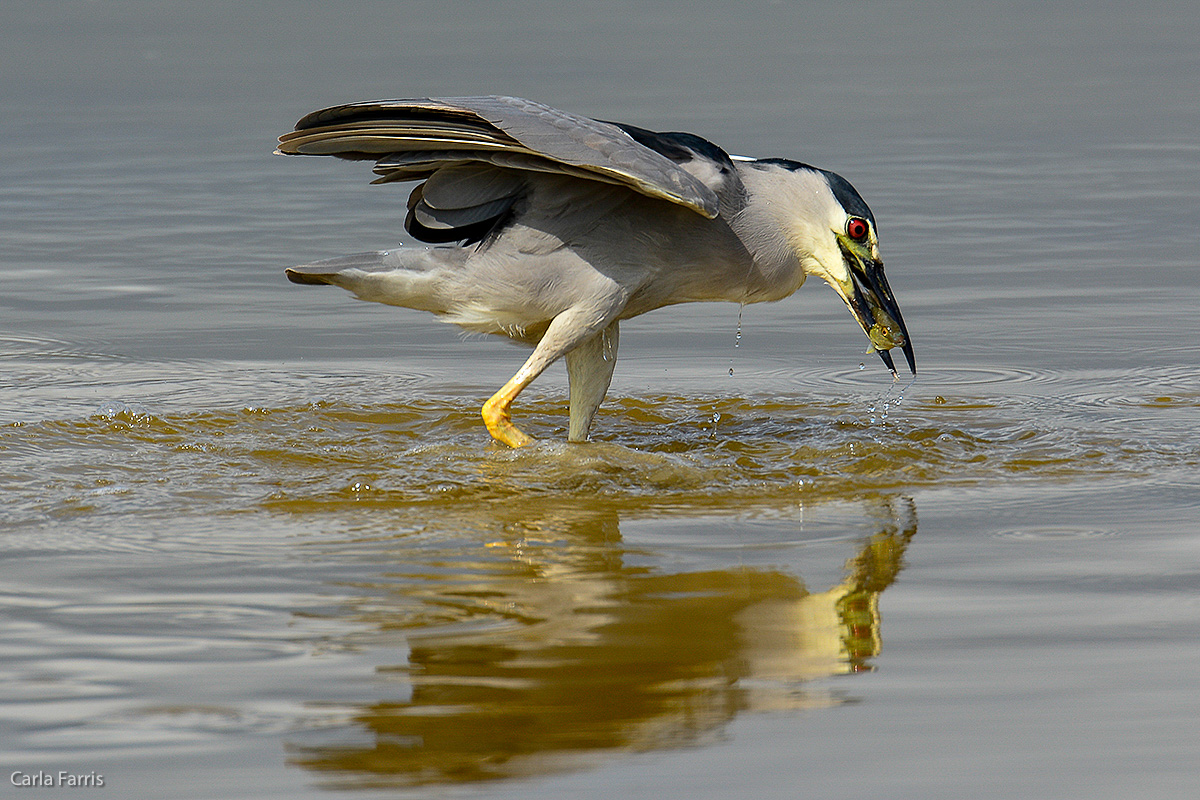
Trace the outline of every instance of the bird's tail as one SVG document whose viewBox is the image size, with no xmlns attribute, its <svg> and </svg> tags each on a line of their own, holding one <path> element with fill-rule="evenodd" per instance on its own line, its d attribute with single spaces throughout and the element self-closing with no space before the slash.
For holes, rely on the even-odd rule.
<svg viewBox="0 0 1200 800">
<path fill-rule="evenodd" d="M 460 248 L 401 248 L 391 250 L 360 253 L 291 267 L 286 270 L 287 277 L 293 283 L 309 285 L 335 285 L 354 293 L 359 299 L 444 314 L 455 300 L 447 290 L 454 281 L 448 279 L 462 263 L 466 253 Z"/>
</svg>

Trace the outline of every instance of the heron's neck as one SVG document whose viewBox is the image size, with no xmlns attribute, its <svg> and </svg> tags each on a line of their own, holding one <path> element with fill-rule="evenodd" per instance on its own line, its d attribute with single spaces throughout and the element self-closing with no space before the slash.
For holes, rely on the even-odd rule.
<svg viewBox="0 0 1200 800">
<path fill-rule="evenodd" d="M 775 219 L 748 206 L 732 220 L 731 227 L 752 257 L 752 263 L 745 279 L 745 302 L 758 302 L 779 300 L 795 292 L 803 283 L 806 276 L 799 256 Z"/>
</svg>

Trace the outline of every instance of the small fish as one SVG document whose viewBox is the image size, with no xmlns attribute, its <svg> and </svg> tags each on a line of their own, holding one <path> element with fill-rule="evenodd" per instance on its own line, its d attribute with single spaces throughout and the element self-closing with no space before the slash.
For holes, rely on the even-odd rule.
<svg viewBox="0 0 1200 800">
<path fill-rule="evenodd" d="M 885 351 L 897 347 L 902 347 L 905 342 L 905 338 L 898 324 L 881 309 L 874 309 L 874 323 L 867 332 L 870 343 L 866 353 L 870 353 L 879 350 Z"/>
</svg>

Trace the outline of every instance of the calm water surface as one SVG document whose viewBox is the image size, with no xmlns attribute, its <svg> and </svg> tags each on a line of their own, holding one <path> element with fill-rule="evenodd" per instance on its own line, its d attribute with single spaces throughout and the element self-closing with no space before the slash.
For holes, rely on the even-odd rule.
<svg viewBox="0 0 1200 800">
<path fill-rule="evenodd" d="M 1200 183 L 1200 23 L 1187 3 L 1096 4 L 1070 10 L 979 3 L 741 4 L 736 8 L 600 2 L 566 12 L 557 4 L 241 4 L 9 2 L 0 12 L 0 315 L 0 757 L 8 783 L 58 771 L 104 779 L 88 796 L 187 798 L 372 796 L 509 797 L 1193 797 L 1200 782 L 1200 479 L 1196 190 Z M 492 445 L 476 409 L 524 360 L 519 348 L 457 333 L 425 316 L 286 283 L 285 265 L 396 244 L 405 191 L 369 186 L 366 166 L 270 156 L 274 138 L 310 109 L 351 99 L 504 92 L 650 128 L 693 130 L 739 153 L 798 158 L 845 173 L 875 209 L 890 277 L 915 341 L 920 379 L 893 384 L 832 292 L 815 284 L 775 306 L 668 308 L 625 325 L 617 375 L 588 445 L 566 446 L 565 370 L 552 370 L 521 398 L 516 413 L 541 442 L 518 452 Z"/>
</svg>

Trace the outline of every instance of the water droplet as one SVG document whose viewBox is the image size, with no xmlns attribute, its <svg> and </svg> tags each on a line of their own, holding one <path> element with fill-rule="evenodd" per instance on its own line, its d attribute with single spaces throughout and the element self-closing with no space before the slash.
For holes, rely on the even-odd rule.
<svg viewBox="0 0 1200 800">
<path fill-rule="evenodd" d="M 735 336 L 734 349 L 740 348 L 742 336 L 742 314 L 744 307 L 744 301 L 739 307 Z M 733 358 L 731 357 L 730 362 L 729 375 L 734 376 Z"/>
<path fill-rule="evenodd" d="M 863 371 L 866 367 L 865 363 L 860 362 L 859 366 L 858 364 L 858 369 Z"/>
<path fill-rule="evenodd" d="M 714 424 L 715 424 L 720 420 L 721 416 L 720 412 L 714 412 L 711 419 Z"/>
<path fill-rule="evenodd" d="M 106 402 L 96 411 L 97 415 L 111 419 L 115 417 L 125 409 L 124 404 L 117 402 Z"/>
</svg>

